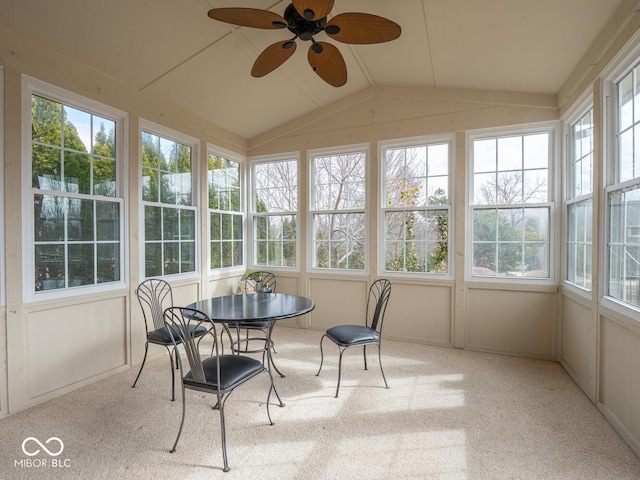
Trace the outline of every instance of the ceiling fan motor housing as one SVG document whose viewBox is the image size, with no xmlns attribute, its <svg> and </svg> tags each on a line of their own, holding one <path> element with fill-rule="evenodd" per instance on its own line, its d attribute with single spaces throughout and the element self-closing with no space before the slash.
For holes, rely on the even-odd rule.
<svg viewBox="0 0 640 480">
<path fill-rule="evenodd" d="M 299 13 L 291 3 L 286 9 L 284 13 L 284 17 L 287 21 L 287 28 L 298 38 L 305 41 L 312 40 L 313 36 L 324 30 L 328 19 L 326 17 L 316 20 L 309 20 Z"/>
</svg>

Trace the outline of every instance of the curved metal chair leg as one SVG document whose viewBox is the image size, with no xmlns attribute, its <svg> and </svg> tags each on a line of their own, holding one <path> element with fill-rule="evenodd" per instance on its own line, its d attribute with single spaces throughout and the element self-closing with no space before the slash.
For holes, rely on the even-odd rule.
<svg viewBox="0 0 640 480">
<path fill-rule="evenodd" d="M 169 453 L 174 453 L 176 450 L 179 439 L 180 438 L 184 423 L 185 417 L 186 406 L 185 403 L 185 389 L 183 385 L 182 390 L 182 417 L 178 433 L 176 439 L 172 448 Z"/>
<path fill-rule="evenodd" d="M 175 401 L 175 372 L 173 367 L 174 355 L 175 357 L 176 365 L 176 369 L 178 369 L 179 368 L 178 363 L 178 354 L 177 349 L 173 348 L 173 354 L 170 350 L 169 353 L 169 357 L 171 369 L 172 379 L 171 378 L 172 390 L 172 394 L 171 401 Z"/>
<path fill-rule="evenodd" d="M 220 411 L 221 433 L 221 438 L 223 457 L 224 466 L 223 471 L 227 473 L 230 469 L 228 465 L 227 453 L 226 446 L 226 433 L 224 415 L 224 401 L 219 402 L 220 406 L 219 411 Z"/>
<path fill-rule="evenodd" d="M 326 335 L 324 335 L 321 337 L 320 344 L 321 360 L 319 369 L 317 373 L 316 372 L 316 376 L 319 376 L 321 370 L 323 365 L 323 341 Z"/>
<path fill-rule="evenodd" d="M 342 360 L 343 354 L 346 349 L 340 349 L 339 360 L 339 364 L 338 379 L 336 391 L 335 398 L 338 398 L 338 395 L 340 386 L 341 376 Z"/>
<path fill-rule="evenodd" d="M 148 351 L 148 347 L 149 343 L 145 341 L 145 351 L 142 363 L 138 373 L 132 387 L 133 388 L 135 387 L 143 369 L 146 361 Z M 173 371 L 173 366 L 172 369 Z"/>
<path fill-rule="evenodd" d="M 388 383 L 387 383 L 385 375 L 382 367 L 381 356 L 381 350 L 380 345 L 378 345 L 379 357 L 379 362 L 381 371 L 385 385 L 385 388 L 389 389 Z"/>
</svg>

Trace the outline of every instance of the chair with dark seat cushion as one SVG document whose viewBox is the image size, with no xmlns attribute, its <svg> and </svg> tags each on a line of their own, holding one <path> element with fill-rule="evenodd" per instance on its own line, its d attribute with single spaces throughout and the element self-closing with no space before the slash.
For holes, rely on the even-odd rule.
<svg viewBox="0 0 640 480">
<path fill-rule="evenodd" d="M 174 346 L 171 335 L 165 324 L 163 313 L 164 309 L 173 306 L 173 296 L 170 284 L 162 279 L 151 278 L 142 282 L 135 291 L 141 307 L 145 324 L 145 331 L 146 335 L 144 356 L 138 374 L 131 388 L 135 387 L 144 367 L 148 353 L 149 344 L 163 345 L 169 353 L 172 378 L 172 393 L 171 400 L 175 401 L 175 385 L 174 360 L 175 356 L 175 368 L 178 369 L 178 353 Z M 201 339 L 209 330 L 204 326 L 198 326 L 193 333 L 195 337 Z"/>
<path fill-rule="evenodd" d="M 342 359 L 344 351 L 349 348 L 362 346 L 364 351 L 364 369 L 367 370 L 366 345 L 377 345 L 380 367 L 385 385 L 385 388 L 389 388 L 382 368 L 381 355 L 381 336 L 383 322 L 391 291 L 391 281 L 384 279 L 378 279 L 370 286 L 367 302 L 365 321 L 365 325 L 356 325 L 352 324 L 340 325 L 329 328 L 321 338 L 320 343 L 321 359 L 320 368 L 315 376 L 319 375 L 323 365 L 323 341 L 326 336 L 339 347 L 339 362 L 338 379 L 335 397 L 338 397 L 341 379 Z"/>
<path fill-rule="evenodd" d="M 216 408 L 220 411 L 221 434 L 224 471 L 229 471 L 226 447 L 226 436 L 224 410 L 226 402 L 230 394 L 238 387 L 255 378 L 262 373 L 267 372 L 270 380 L 270 386 L 266 402 L 267 413 L 269 424 L 273 425 L 270 415 L 269 406 L 271 393 L 274 389 L 273 379 L 269 370 L 265 368 L 262 362 L 249 356 L 233 354 L 223 354 L 221 344 L 216 333 L 216 326 L 206 314 L 197 310 L 181 307 L 170 307 L 164 313 L 166 323 L 172 335 L 175 349 L 181 344 L 188 362 L 189 372 L 183 364 L 182 356 L 179 356 L 179 365 L 182 382 L 182 418 L 177 436 L 171 452 L 175 452 L 184 424 L 186 408 L 185 395 L 185 390 L 190 389 L 205 393 L 215 394 L 217 398 Z M 199 351 L 198 345 L 191 333 L 199 329 L 202 324 L 210 324 L 213 331 L 214 343 L 213 354 L 209 357 L 203 359 Z"/>
<path fill-rule="evenodd" d="M 233 351 L 237 353 L 263 353 L 263 363 L 266 359 L 269 363 L 281 377 L 286 377 L 277 368 L 270 353 L 275 351 L 274 343 L 271 337 L 275 321 L 253 321 L 249 322 L 239 322 L 228 327 L 236 329 L 236 340 L 232 342 Z M 254 271 L 247 275 L 245 281 L 245 293 L 276 293 L 277 278 L 273 273 L 262 271 Z M 241 335 L 244 331 L 244 337 Z M 259 332 L 259 336 L 255 335 Z M 271 352 L 266 350 L 271 349 Z"/>
</svg>

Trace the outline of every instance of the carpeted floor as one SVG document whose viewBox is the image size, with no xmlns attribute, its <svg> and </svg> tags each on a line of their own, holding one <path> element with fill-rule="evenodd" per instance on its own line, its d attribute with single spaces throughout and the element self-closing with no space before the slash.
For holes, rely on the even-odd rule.
<svg viewBox="0 0 640 480">
<path fill-rule="evenodd" d="M 384 389 L 374 347 L 369 350 L 369 371 L 362 369 L 362 350 L 346 352 L 340 398 L 334 398 L 337 375 L 337 347 L 325 341 L 325 365 L 319 378 L 315 376 L 318 368 L 320 332 L 280 327 L 273 332 L 278 352 L 274 359 L 287 378 L 274 377 L 285 407 L 270 406 L 275 425 L 268 426 L 265 403 L 269 379 L 265 374 L 234 392 L 226 405 L 227 435 L 230 472 L 222 473 L 218 411 L 212 410 L 214 396 L 188 391 L 185 427 L 176 453 L 169 453 L 179 426 L 181 401 L 170 402 L 170 372 L 166 354 L 149 360 L 136 389 L 130 388 L 137 372 L 135 368 L 0 420 L 0 478 L 9 480 L 32 479 L 181 479 L 437 479 L 448 480 L 489 479 L 628 480 L 640 478 L 640 461 L 557 363 L 389 341 L 383 343 L 383 364 L 391 389 Z"/>
</svg>

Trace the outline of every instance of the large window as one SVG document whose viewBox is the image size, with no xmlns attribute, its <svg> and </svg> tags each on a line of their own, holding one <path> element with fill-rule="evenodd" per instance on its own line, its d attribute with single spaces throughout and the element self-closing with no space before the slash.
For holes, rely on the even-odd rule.
<svg viewBox="0 0 640 480">
<path fill-rule="evenodd" d="M 144 212 L 144 277 L 189 273 L 196 271 L 196 211 L 192 199 L 193 183 L 192 174 L 193 152 L 195 141 L 188 143 L 168 137 L 168 133 L 161 135 L 148 128 L 142 131 L 142 196 Z"/>
<path fill-rule="evenodd" d="M 609 277 L 608 282 L 608 292 L 610 296 L 636 306 L 640 306 L 640 66 L 635 66 L 618 81 L 615 86 L 616 107 L 615 132 L 615 158 L 611 180 L 607 189 L 609 221 L 608 256 Z"/>
<path fill-rule="evenodd" d="M 253 195 L 252 208 L 253 242 L 253 263 L 257 266 L 284 267 L 297 267 L 297 248 L 298 176 L 296 160 L 274 160 L 276 161 L 258 162 L 252 164 Z"/>
<path fill-rule="evenodd" d="M 533 133 L 473 138 L 472 145 L 471 211 L 472 225 L 472 275 L 478 277 L 505 277 L 550 278 L 550 223 L 551 211 L 549 182 L 551 135 L 549 131 L 538 131 Z"/>
<path fill-rule="evenodd" d="M 311 157 L 312 172 L 311 191 L 311 209 L 313 232 L 313 255 L 312 266 L 319 269 L 364 270 L 366 266 L 365 236 L 367 223 L 366 218 L 366 153 L 362 151 L 327 155 L 318 154 Z"/>
<path fill-rule="evenodd" d="M 444 274 L 449 272 L 449 237 L 450 195 L 449 178 L 451 147 L 450 141 L 437 141 L 432 143 L 388 147 L 383 149 L 383 186 L 384 190 L 382 211 L 384 227 L 384 270 L 390 272 L 410 272 Z"/>
<path fill-rule="evenodd" d="M 566 211 L 566 280 L 575 285 L 590 291 L 592 282 L 592 217 L 593 133 L 593 111 L 590 109 L 577 120 L 571 123 L 568 135 L 569 139 L 567 151 L 568 165 L 568 181 Z"/>
<path fill-rule="evenodd" d="M 240 168 L 238 163 L 217 155 L 208 153 L 208 196 L 210 227 L 210 269 L 217 269 L 238 266 L 243 264 L 243 230 L 244 216 L 242 212 L 240 177 Z"/>
<path fill-rule="evenodd" d="M 121 224 L 123 215 L 123 203 L 118 178 L 123 167 L 118 152 L 118 119 L 97 110 L 99 106 L 92 104 L 88 108 L 80 98 L 73 104 L 54 99 L 43 93 L 32 93 L 31 98 L 31 186 L 33 198 L 33 255 L 34 261 L 33 290 L 37 292 L 119 282 L 122 274 Z"/>
</svg>

